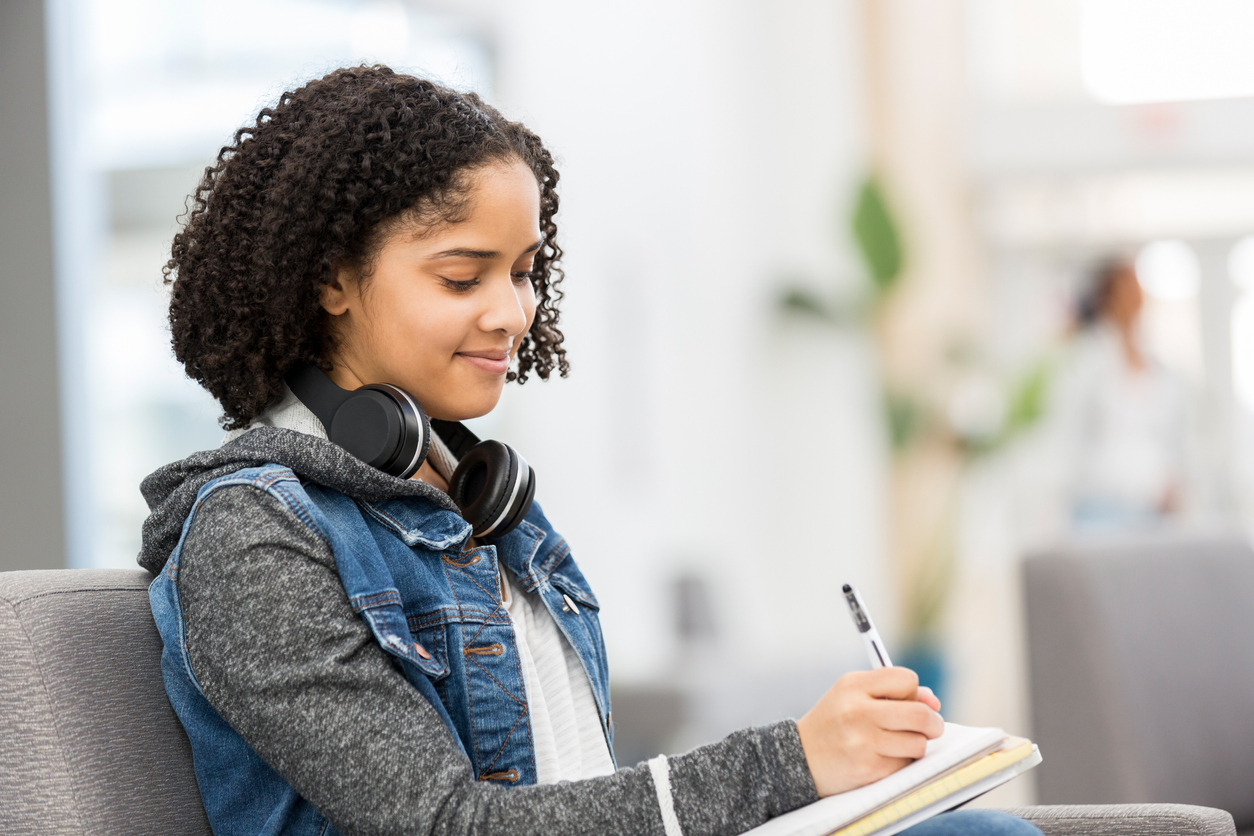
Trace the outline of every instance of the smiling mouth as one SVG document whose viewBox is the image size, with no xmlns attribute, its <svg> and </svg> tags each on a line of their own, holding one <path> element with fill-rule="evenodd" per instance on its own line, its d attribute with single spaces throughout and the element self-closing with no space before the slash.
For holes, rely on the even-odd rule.
<svg viewBox="0 0 1254 836">
<path fill-rule="evenodd" d="M 478 369 L 493 375 L 504 375 L 508 370 L 510 359 L 508 352 L 500 351 L 486 351 L 482 352 L 464 352 L 456 354 Z"/>
</svg>

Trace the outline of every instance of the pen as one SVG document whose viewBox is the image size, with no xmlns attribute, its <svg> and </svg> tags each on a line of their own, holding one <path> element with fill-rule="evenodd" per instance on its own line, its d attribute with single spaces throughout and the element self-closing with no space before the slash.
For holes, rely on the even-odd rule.
<svg viewBox="0 0 1254 836">
<path fill-rule="evenodd" d="M 852 617 L 856 627 L 866 647 L 873 668 L 891 667 L 892 663 L 882 640 L 867 612 L 856 590 L 851 585 L 845 584 L 842 589 Z"/>
</svg>

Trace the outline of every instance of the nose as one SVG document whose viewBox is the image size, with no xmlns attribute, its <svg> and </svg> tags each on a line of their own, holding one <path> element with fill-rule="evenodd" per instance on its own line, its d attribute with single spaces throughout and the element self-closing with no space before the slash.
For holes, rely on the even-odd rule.
<svg viewBox="0 0 1254 836">
<path fill-rule="evenodd" d="M 529 282 L 519 285 L 515 285 L 509 272 L 502 277 L 493 277 L 488 283 L 488 292 L 482 295 L 485 304 L 479 319 L 480 328 L 487 332 L 500 331 L 511 337 L 517 336 L 526 328 L 528 319 L 527 302 L 532 291 Z"/>
</svg>

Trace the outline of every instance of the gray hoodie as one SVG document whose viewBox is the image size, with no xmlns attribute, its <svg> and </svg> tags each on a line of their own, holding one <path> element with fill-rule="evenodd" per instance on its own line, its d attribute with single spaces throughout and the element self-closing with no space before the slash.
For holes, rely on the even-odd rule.
<svg viewBox="0 0 1254 836">
<path fill-rule="evenodd" d="M 589 780 L 509 789 L 475 780 L 469 763 L 434 710 L 393 666 L 347 600 L 328 545 L 275 500 L 246 484 L 215 491 L 201 506 L 183 544 L 177 583 L 184 616 L 184 636 L 196 678 L 210 704 L 276 771 L 344 834 L 656 834 L 694 836 L 738 833 L 817 798 L 793 721 L 742 731 L 687 753 Z M 448 495 L 422 482 L 394 478 L 362 463 L 331 442 L 286 429 L 262 427 L 154 472 L 140 486 L 152 512 L 144 526 L 140 565 L 157 574 L 178 542 L 200 488 L 212 480 L 243 468 L 271 462 L 288 466 L 302 479 L 369 502 L 414 495 L 454 511 Z"/>
</svg>

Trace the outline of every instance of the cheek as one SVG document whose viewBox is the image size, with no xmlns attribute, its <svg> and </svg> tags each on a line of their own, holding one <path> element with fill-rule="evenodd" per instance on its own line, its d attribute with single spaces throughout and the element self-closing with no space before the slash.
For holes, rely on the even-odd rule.
<svg viewBox="0 0 1254 836">
<path fill-rule="evenodd" d="M 438 304 L 439 300 L 392 299 L 372 344 L 373 351 L 398 369 L 425 369 L 429 374 L 449 361 L 464 339 L 466 317 L 456 310 L 448 310 Z"/>
</svg>

